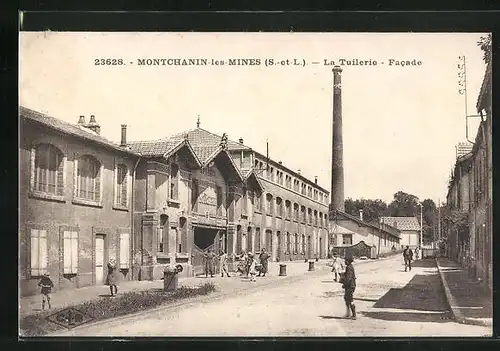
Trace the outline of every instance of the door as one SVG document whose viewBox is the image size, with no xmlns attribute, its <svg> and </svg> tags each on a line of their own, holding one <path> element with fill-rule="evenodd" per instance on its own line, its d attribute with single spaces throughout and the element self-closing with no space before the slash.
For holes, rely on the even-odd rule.
<svg viewBox="0 0 500 351">
<path fill-rule="evenodd" d="M 313 258 L 312 250 L 311 237 L 312 236 L 308 236 L 307 241 L 307 252 L 308 258 Z"/>
<path fill-rule="evenodd" d="M 99 285 L 104 284 L 104 236 L 102 235 L 97 235 L 95 241 L 96 239 L 95 246 L 95 269 L 96 285 Z"/>
</svg>

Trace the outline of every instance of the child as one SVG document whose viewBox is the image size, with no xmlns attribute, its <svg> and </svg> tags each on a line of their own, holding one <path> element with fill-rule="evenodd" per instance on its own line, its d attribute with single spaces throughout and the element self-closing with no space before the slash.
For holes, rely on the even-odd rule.
<svg viewBox="0 0 500 351">
<path fill-rule="evenodd" d="M 348 255 L 345 259 L 345 266 L 346 264 L 345 272 L 341 280 L 341 282 L 345 291 L 344 298 L 346 306 L 346 313 L 345 318 L 350 318 L 350 312 L 352 312 L 352 319 L 356 319 L 356 309 L 353 303 L 353 296 L 356 286 L 356 276 L 354 268 L 352 264 L 353 260 L 352 255 Z"/>
<path fill-rule="evenodd" d="M 255 277 L 257 273 L 256 268 L 256 263 L 254 259 L 253 254 L 249 253 L 248 256 L 250 263 L 249 269 L 250 281 L 255 283 L 256 279 Z"/>
<path fill-rule="evenodd" d="M 116 263 L 114 259 L 111 259 L 108 263 L 107 268 L 108 266 L 108 273 L 106 281 L 106 285 L 109 285 L 111 294 L 111 298 L 117 295 L 117 291 L 118 291 L 117 287 L 118 283 L 118 279 L 116 269 Z"/>
<path fill-rule="evenodd" d="M 54 286 L 52 280 L 51 282 L 50 276 L 48 272 L 46 272 L 42 277 L 38 284 L 41 288 L 42 300 L 42 310 L 46 309 L 45 308 L 45 299 L 47 299 L 48 304 L 48 308 L 51 309 L 50 295 L 52 287 Z"/>
</svg>

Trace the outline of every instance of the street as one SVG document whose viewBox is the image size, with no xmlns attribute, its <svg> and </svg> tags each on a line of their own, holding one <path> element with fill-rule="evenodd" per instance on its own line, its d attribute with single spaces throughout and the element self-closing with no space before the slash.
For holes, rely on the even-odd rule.
<svg viewBox="0 0 500 351">
<path fill-rule="evenodd" d="M 184 306 L 165 310 L 160 314 L 155 311 L 123 321 L 111 321 L 79 328 L 68 332 L 63 335 L 90 336 L 243 336 L 251 337 L 268 336 L 432 336 L 491 336 L 491 328 L 459 324 L 453 321 L 447 309 L 444 293 L 434 260 L 416 261 L 411 272 L 405 272 L 400 255 L 389 259 L 365 263 L 354 262 L 357 278 L 357 288 L 354 296 L 358 314 L 358 320 L 343 319 L 345 308 L 341 285 L 333 282 L 331 273 L 327 270 L 304 276 L 299 279 L 240 293 L 230 298 L 209 300 L 209 302 L 188 304 Z M 242 280 L 241 284 L 252 284 Z M 242 279 L 234 276 L 235 281 Z"/>
</svg>

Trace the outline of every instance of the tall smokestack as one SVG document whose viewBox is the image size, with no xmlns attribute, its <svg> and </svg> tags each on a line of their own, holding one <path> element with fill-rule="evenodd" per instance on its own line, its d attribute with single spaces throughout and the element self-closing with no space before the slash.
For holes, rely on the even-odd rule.
<svg viewBox="0 0 500 351">
<path fill-rule="evenodd" d="M 331 180 L 331 209 L 336 210 L 345 211 L 344 204 L 344 182 L 343 159 L 342 121 L 341 90 L 341 74 L 342 70 L 339 66 L 335 66 L 332 71 L 333 71 L 333 114 L 332 137 L 332 157 Z"/>
</svg>

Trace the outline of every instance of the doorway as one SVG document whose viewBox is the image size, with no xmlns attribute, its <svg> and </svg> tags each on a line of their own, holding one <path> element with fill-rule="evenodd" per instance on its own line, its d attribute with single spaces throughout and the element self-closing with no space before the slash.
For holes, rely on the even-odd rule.
<svg viewBox="0 0 500 351">
<path fill-rule="evenodd" d="M 105 235 L 97 234 L 95 240 L 95 284 L 100 285 L 104 284 L 104 273 L 105 251 Z"/>
</svg>

